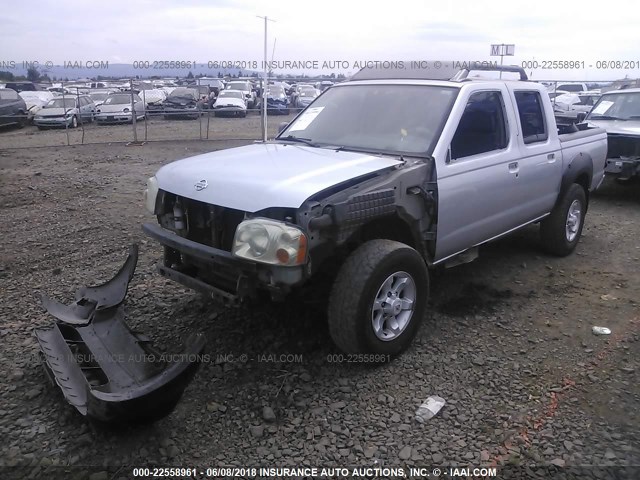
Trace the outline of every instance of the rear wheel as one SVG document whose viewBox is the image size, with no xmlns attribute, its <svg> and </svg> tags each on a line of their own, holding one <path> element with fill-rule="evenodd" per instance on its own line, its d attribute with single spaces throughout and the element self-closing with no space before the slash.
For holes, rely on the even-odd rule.
<svg viewBox="0 0 640 480">
<path fill-rule="evenodd" d="M 573 252 L 581 236 L 586 212 L 586 195 L 583 187 L 577 184 L 572 184 L 552 211 L 550 215 L 541 223 L 541 236 L 544 248 L 550 253 L 559 256 L 566 256 Z"/>
<path fill-rule="evenodd" d="M 372 240 L 362 245 L 349 256 L 341 268 L 333 286 L 329 302 L 328 317 L 330 334 L 336 345 L 346 353 L 361 353 L 385 355 L 397 355 L 408 347 L 416 334 L 425 314 L 429 288 L 428 270 L 423 259 L 417 251 L 407 245 L 389 240 Z"/>
</svg>

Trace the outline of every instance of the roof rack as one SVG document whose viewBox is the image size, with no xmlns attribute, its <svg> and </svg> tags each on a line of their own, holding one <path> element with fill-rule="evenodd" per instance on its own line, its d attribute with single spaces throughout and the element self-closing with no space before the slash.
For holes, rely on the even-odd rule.
<svg viewBox="0 0 640 480">
<path fill-rule="evenodd" d="M 471 66 L 463 68 L 455 68 L 453 63 L 449 61 L 398 61 L 396 62 L 380 62 L 381 66 L 369 67 L 363 67 L 348 79 L 353 81 L 361 80 L 419 79 L 424 80 L 456 81 L 460 82 L 474 80 L 468 76 L 471 71 L 496 71 L 518 73 L 521 81 L 529 80 L 523 68 L 511 65 L 503 66 L 491 65 L 484 62 L 476 62 Z"/>
<path fill-rule="evenodd" d="M 453 81 L 458 81 L 473 80 L 467 77 L 472 70 L 483 71 L 490 71 L 507 72 L 518 73 L 520 76 L 520 81 L 527 81 L 528 77 L 526 73 L 522 67 L 512 65 L 500 66 L 478 65 L 471 68 L 466 68 L 462 69 L 455 75 L 450 79 Z"/>
</svg>

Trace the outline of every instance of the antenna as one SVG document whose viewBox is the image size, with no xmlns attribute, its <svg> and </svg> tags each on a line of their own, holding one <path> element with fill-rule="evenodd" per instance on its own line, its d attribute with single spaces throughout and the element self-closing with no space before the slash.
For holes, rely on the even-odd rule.
<svg viewBox="0 0 640 480">
<path fill-rule="evenodd" d="M 266 88 L 268 81 L 268 74 L 267 70 L 269 66 L 268 67 L 267 54 L 267 21 L 275 22 L 275 20 L 268 19 L 268 16 L 257 16 L 257 18 L 264 19 L 264 61 L 263 72 L 264 76 L 263 78 L 262 95 L 261 106 L 262 110 L 261 114 L 262 132 L 263 142 L 267 142 L 267 117 L 266 98 L 265 94 Z M 274 51 L 275 49 L 275 41 L 274 43 Z"/>
</svg>

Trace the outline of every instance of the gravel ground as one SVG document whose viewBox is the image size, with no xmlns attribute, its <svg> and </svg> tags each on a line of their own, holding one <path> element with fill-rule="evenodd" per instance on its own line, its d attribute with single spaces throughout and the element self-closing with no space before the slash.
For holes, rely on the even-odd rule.
<svg viewBox="0 0 640 480">
<path fill-rule="evenodd" d="M 67 135 L 63 132 L 33 132 L 29 129 L 0 131 L 0 222 L 5 225 L 0 260 L 0 287 L 4 307 L 0 316 L 0 437 L 0 478 L 131 478 L 131 466 L 433 466 L 511 465 L 525 473 L 524 466 L 640 466 L 639 371 L 640 321 L 638 293 L 640 289 L 640 185 L 620 186 L 608 180 L 592 200 L 581 242 L 573 255 L 559 260 L 541 253 L 535 225 L 483 248 L 477 261 L 449 270 L 432 272 L 431 312 L 411 350 L 382 367 L 341 360 L 330 340 L 325 318 L 326 295 L 306 293 L 282 305 L 266 305 L 250 310 L 225 310 L 153 273 L 162 249 L 144 238 L 139 224 L 152 218 L 143 211 L 141 195 L 146 179 L 165 163 L 186 156 L 247 143 L 239 141 L 201 142 L 157 142 L 138 147 L 119 144 L 11 149 L 18 146 L 48 144 Z M 192 330 L 206 333 L 211 361 L 204 363 L 173 414 L 153 425 L 112 430 L 90 424 L 66 403 L 58 390 L 45 384 L 32 329 L 51 324 L 36 298 L 40 291 L 67 303 L 78 286 L 103 282 L 115 273 L 132 242 L 140 243 L 140 258 L 126 304 L 129 325 L 150 335 L 161 350 L 179 351 L 179 344 Z M 221 138 L 250 138 L 258 131 L 259 119 L 219 120 Z M 413 419 L 416 408 L 432 393 L 444 397 L 448 403 L 438 415 L 422 425 Z M 198 122 L 166 122 L 167 133 L 183 139 Z M 94 127 L 107 141 L 128 127 Z M 611 336 L 592 335 L 593 325 L 610 327 Z"/>
</svg>

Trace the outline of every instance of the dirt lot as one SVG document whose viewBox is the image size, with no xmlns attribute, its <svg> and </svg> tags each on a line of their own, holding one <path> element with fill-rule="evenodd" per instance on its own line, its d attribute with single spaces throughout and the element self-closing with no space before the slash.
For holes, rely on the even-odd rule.
<svg viewBox="0 0 640 480">
<path fill-rule="evenodd" d="M 246 143 L 241 141 L 202 142 L 198 141 L 151 142 L 141 147 L 118 144 L 16 149 L 12 147 L 65 144 L 66 132 L 37 132 L 32 128 L 0 131 L 0 222 L 5 225 L 0 260 L 0 289 L 4 305 L 0 317 L 0 437 L 0 477 L 26 478 L 132 478 L 131 466 L 394 466 L 510 465 L 526 479 L 530 476 L 525 466 L 640 466 L 640 299 L 640 185 L 620 186 L 608 180 L 592 199 L 581 243 L 574 254 L 561 260 L 541 253 L 535 225 L 482 249 L 478 261 L 449 270 L 433 272 L 430 315 L 411 350 L 389 364 L 377 366 L 341 361 L 330 340 L 325 320 L 326 299 L 318 295 L 293 299 L 281 306 L 266 305 L 249 311 L 223 309 L 153 273 L 162 249 L 144 237 L 139 224 L 154 219 L 142 209 L 142 192 L 146 179 L 169 160 Z M 140 243 L 141 255 L 126 305 L 129 325 L 150 335 L 162 350 L 179 351 L 179 342 L 194 330 L 205 332 L 212 361 L 204 363 L 174 413 L 154 425 L 112 431 L 87 423 L 43 377 L 32 329 L 52 322 L 40 306 L 37 294 L 43 291 L 61 301 L 69 302 L 78 286 L 105 281 L 116 271 L 133 242 Z M 217 136 L 224 138 L 257 138 L 259 118 L 215 121 Z M 412 418 L 417 407 L 432 393 L 445 397 L 447 404 L 438 416 L 421 425 Z M 164 122 L 166 138 L 185 138 L 200 122 Z M 93 138 L 126 141 L 127 127 L 90 127 Z M 595 325 L 611 328 L 611 336 L 595 336 L 590 329 Z M 581 473 L 588 477 L 596 471 L 585 467 Z"/>
</svg>

